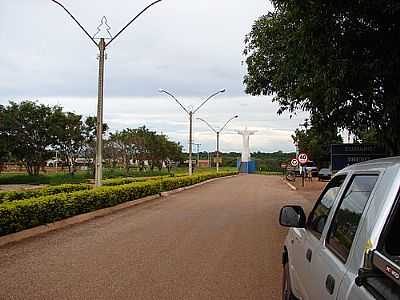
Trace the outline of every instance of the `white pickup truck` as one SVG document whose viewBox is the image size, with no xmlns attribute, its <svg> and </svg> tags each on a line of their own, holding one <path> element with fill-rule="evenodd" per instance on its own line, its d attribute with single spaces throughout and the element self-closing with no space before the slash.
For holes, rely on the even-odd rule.
<svg viewBox="0 0 400 300">
<path fill-rule="evenodd" d="M 283 291 L 282 299 L 289 300 L 295 299 L 310 300 L 341 300 L 400 299 L 400 157 L 368 161 L 347 167 L 336 174 L 325 188 L 308 217 L 301 206 L 286 206 L 281 209 L 280 224 L 290 228 L 284 244 L 283 255 Z"/>
</svg>

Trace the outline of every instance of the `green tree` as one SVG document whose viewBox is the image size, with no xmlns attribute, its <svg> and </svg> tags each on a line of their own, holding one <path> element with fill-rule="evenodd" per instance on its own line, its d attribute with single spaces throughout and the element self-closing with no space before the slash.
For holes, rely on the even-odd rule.
<svg viewBox="0 0 400 300">
<path fill-rule="evenodd" d="M 330 148 L 331 144 L 338 144 L 343 143 L 342 137 L 339 135 L 335 129 L 313 127 L 313 125 L 311 128 L 307 128 L 303 130 L 297 129 L 292 137 L 294 143 L 298 145 L 300 152 L 308 153 L 309 159 L 315 161 L 319 167 L 328 167 L 330 163 Z"/>
<path fill-rule="evenodd" d="M 41 167 L 44 166 L 46 160 L 51 157 L 51 149 L 56 143 L 57 139 L 56 135 L 59 130 L 57 123 L 57 119 L 62 115 L 62 111 L 61 107 L 57 106 L 52 107 L 30 101 L 25 101 L 20 103 L 10 102 L 8 106 L 3 109 L 2 136 L 6 135 L 10 152 L 25 165 L 27 172 L 31 175 L 38 175 Z"/>
<path fill-rule="evenodd" d="M 148 162 L 151 169 L 158 168 L 160 171 L 164 163 L 168 166 L 170 160 L 180 160 L 182 156 L 182 147 L 178 144 L 169 140 L 164 134 L 158 134 L 154 131 L 150 130 L 144 126 L 135 129 L 129 129 L 129 128 L 110 134 L 110 138 L 109 140 L 116 154 L 123 163 L 125 169 L 125 173 L 128 174 L 130 165 L 130 161 L 138 161 L 140 171 L 144 170 L 145 161 Z"/>
<path fill-rule="evenodd" d="M 130 166 L 130 161 L 135 155 L 135 147 L 136 135 L 135 130 L 129 129 L 125 129 L 120 132 L 118 131 L 110 134 L 110 142 L 113 148 L 116 155 L 121 158 L 123 163 L 126 175 L 128 175 Z"/>
<path fill-rule="evenodd" d="M 75 170 L 75 164 L 76 160 L 79 156 L 82 151 L 85 144 L 85 137 L 83 133 L 85 129 L 82 120 L 82 116 L 69 112 L 67 112 L 60 115 L 55 124 L 58 130 L 57 135 L 57 139 L 56 144 L 54 148 L 59 151 L 64 159 L 68 163 L 69 173 L 73 174 Z"/>
<path fill-rule="evenodd" d="M 246 92 L 253 95 L 274 95 L 274 99 L 280 106 L 279 113 L 286 111 L 307 110 L 317 119 L 325 120 L 329 124 L 339 128 L 347 128 L 354 132 L 376 130 L 376 136 L 386 147 L 388 154 L 400 154 L 400 119 L 398 115 L 400 108 L 400 46 L 397 42 L 400 35 L 400 4 L 389 0 L 334 1 L 324 0 L 309 1 L 273 0 L 274 10 L 256 21 L 250 33 L 246 38 L 245 56 L 248 69 L 245 78 Z"/>
<path fill-rule="evenodd" d="M 88 161 L 88 165 L 92 170 L 93 176 L 95 171 L 95 165 L 94 165 L 96 157 L 96 126 L 97 118 L 90 116 L 85 119 L 82 125 L 83 147 L 81 151 L 81 155 L 85 157 Z M 108 129 L 108 125 L 105 123 L 103 123 L 103 135 Z"/>
</svg>

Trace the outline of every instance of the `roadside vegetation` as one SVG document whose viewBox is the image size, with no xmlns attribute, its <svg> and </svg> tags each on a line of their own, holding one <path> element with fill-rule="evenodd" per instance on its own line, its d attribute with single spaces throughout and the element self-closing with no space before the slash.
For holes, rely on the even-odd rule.
<svg viewBox="0 0 400 300">
<path fill-rule="evenodd" d="M 27 174 L 14 174 L 4 173 L 0 174 L 0 185 L 13 184 L 51 185 L 70 184 L 76 183 L 89 182 L 93 178 L 93 174 L 91 172 L 83 171 L 78 171 L 73 174 L 65 173 L 59 173 L 41 174 L 36 176 L 32 176 Z M 135 171 L 131 171 L 127 174 L 119 169 L 113 170 L 109 169 L 105 169 L 103 178 L 107 179 L 111 178 L 126 177 L 124 176 L 135 177 L 147 177 L 167 175 L 168 173 L 166 170 L 162 171 L 151 171 L 145 172 Z"/>
<path fill-rule="evenodd" d="M 38 176 L 49 165 L 49 160 L 53 160 L 52 165 L 57 162 L 58 166 L 68 170 L 69 174 L 74 174 L 81 168 L 85 168 L 94 174 L 96 127 L 96 118 L 92 117 L 85 118 L 77 114 L 63 111 L 62 106 L 50 106 L 30 101 L 24 101 L 20 103 L 11 102 L 6 106 L 0 105 L 0 173 L 11 163 L 15 166 L 19 165 L 24 167 L 30 176 Z M 130 174 L 130 169 L 134 167 L 142 171 L 161 171 L 164 166 L 169 170 L 173 162 L 178 162 L 182 160 L 182 145 L 169 140 L 167 136 L 150 130 L 144 126 L 137 128 L 127 128 L 121 131 L 107 132 L 108 127 L 106 123 L 103 126 L 105 137 L 104 141 L 103 164 L 113 170 L 118 166 L 122 167 L 126 176 Z"/>
<path fill-rule="evenodd" d="M 93 179 L 93 174 L 86 171 L 80 171 L 73 174 L 65 173 L 57 173 L 41 174 L 37 176 L 33 176 L 26 174 L 22 174 L 4 173 L 0 174 L 0 185 L 18 184 L 25 185 L 51 185 L 53 186 L 65 184 L 91 183 Z M 177 168 L 174 168 L 169 171 L 165 168 L 160 171 L 156 170 L 141 171 L 131 168 L 128 173 L 120 169 L 104 169 L 103 178 L 103 184 L 106 184 L 111 179 L 119 179 L 149 177 L 183 175 L 187 174 L 187 167 L 181 167 Z M 194 170 L 194 174 L 208 173 L 216 172 L 215 168 L 201 168 Z M 220 171 L 233 171 L 237 169 L 234 167 L 222 167 Z"/>
<path fill-rule="evenodd" d="M 121 180 L 120 185 L 104 186 L 95 188 L 91 188 L 86 185 L 66 186 L 53 187 L 30 192 L 16 193 L 14 192 L 2 194 L 3 199 L 0 202 L 0 236 L 60 220 L 66 218 L 104 208 L 114 206 L 118 204 L 167 191 L 195 184 L 209 179 L 214 178 L 237 174 L 237 171 L 231 172 L 205 172 L 196 174 L 192 176 L 176 176 L 153 178 L 149 178 L 139 181 L 128 183 Z"/>
<path fill-rule="evenodd" d="M 298 129 L 293 137 L 294 141 L 299 143 L 300 150 L 306 152 L 315 160 L 326 160 L 329 145 L 342 142 L 339 132 L 351 133 L 355 143 L 372 143 L 382 145 L 387 155 L 400 155 L 400 120 L 398 116 L 400 109 L 399 71 L 400 67 L 400 44 L 396 42 L 400 34 L 400 7 L 397 2 L 387 0 L 335 1 L 326 0 L 304 1 L 272 0 L 274 9 L 256 20 L 250 33 L 246 36 L 244 53 L 246 57 L 247 73 L 244 79 L 247 93 L 253 95 L 271 95 L 279 107 L 278 114 L 286 112 L 293 116 L 298 111 L 306 111 L 310 113 L 310 119 L 306 121 L 303 129 Z"/>
</svg>

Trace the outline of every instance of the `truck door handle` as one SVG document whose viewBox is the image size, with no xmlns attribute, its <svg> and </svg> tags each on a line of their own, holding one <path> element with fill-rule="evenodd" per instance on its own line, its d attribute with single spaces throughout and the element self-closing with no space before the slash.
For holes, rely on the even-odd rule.
<svg viewBox="0 0 400 300">
<path fill-rule="evenodd" d="M 306 253 L 306 259 L 310 262 L 311 262 L 312 256 L 312 250 L 310 249 L 308 249 Z"/>
<path fill-rule="evenodd" d="M 326 284 L 326 288 L 330 295 L 332 295 L 334 291 L 335 285 L 335 279 L 330 275 L 327 276 Z"/>
</svg>

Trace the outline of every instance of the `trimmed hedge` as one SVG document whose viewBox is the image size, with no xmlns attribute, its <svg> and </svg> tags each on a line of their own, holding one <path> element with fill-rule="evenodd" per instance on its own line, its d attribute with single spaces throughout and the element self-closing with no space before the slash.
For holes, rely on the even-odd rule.
<svg viewBox="0 0 400 300">
<path fill-rule="evenodd" d="M 157 180 L 166 178 L 170 178 L 187 176 L 186 174 L 182 174 L 176 175 L 172 173 L 169 175 L 158 176 L 144 177 L 127 177 L 123 178 L 107 179 L 102 181 L 102 185 L 105 186 L 112 186 L 128 184 L 136 182 L 144 182 L 150 180 Z"/>
<path fill-rule="evenodd" d="M 116 186 L 105 186 L 89 190 L 80 191 L 69 193 L 63 193 L 24 200 L 17 200 L 0 204 L 0 236 L 60 220 L 69 217 L 93 211 L 99 209 L 114 206 L 121 203 L 160 193 L 162 191 L 166 191 L 194 184 L 208 179 L 237 174 L 237 172 L 224 172 L 222 173 L 205 174 L 190 176 L 165 178 Z"/>
<path fill-rule="evenodd" d="M 7 201 L 12 201 L 39 197 L 44 196 L 53 195 L 61 193 L 69 193 L 82 190 L 86 190 L 91 189 L 90 185 L 84 184 L 65 184 L 63 185 L 53 186 L 45 188 L 26 191 L 20 191 L 0 192 L 0 204 Z"/>
<path fill-rule="evenodd" d="M 112 186 L 123 185 L 138 182 L 143 182 L 151 180 L 157 180 L 163 178 L 170 177 L 169 175 L 168 176 L 164 176 L 144 177 L 128 177 L 124 178 L 108 179 L 102 181 L 102 185 L 105 186 Z"/>
<path fill-rule="evenodd" d="M 0 192 L 0 204 L 7 201 L 23 200 L 27 199 L 34 198 L 62 193 L 70 193 L 72 192 L 91 189 L 91 186 L 87 184 L 63 184 L 65 185 L 51 186 L 46 188 L 30 190 L 26 191 L 20 191 Z M 107 179 L 102 181 L 102 186 L 114 186 L 123 185 L 140 182 L 145 182 L 151 180 L 158 180 L 166 178 L 175 178 L 187 176 L 186 174 L 178 175 L 171 174 L 171 175 L 160 176 L 144 177 L 132 177 L 111 179 Z"/>
</svg>

